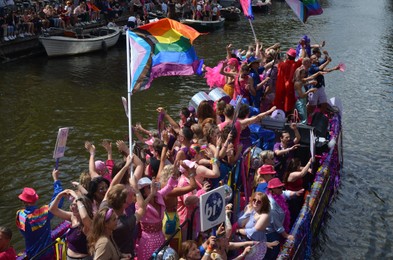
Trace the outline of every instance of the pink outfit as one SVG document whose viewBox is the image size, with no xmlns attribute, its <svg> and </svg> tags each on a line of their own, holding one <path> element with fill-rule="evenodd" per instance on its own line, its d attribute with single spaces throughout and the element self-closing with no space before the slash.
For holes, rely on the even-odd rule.
<svg viewBox="0 0 393 260">
<path fill-rule="evenodd" d="M 238 74 L 235 78 L 235 91 L 233 96 L 233 100 L 237 100 L 237 96 L 241 95 L 248 100 L 250 95 L 248 89 L 247 91 L 246 86 L 248 83 L 249 77 L 247 74 L 240 82 L 240 78 Z"/>
<path fill-rule="evenodd" d="M 242 130 L 241 128 L 241 124 L 238 120 L 235 122 L 235 126 L 237 133 L 233 141 L 233 143 L 235 150 L 235 154 L 238 146 L 240 142 L 240 135 Z M 222 131 L 226 125 L 230 123 L 232 124 L 232 121 L 228 122 L 226 122 L 224 121 L 218 125 L 220 131 Z"/>
<path fill-rule="evenodd" d="M 206 193 L 206 191 L 202 189 L 202 185 L 197 181 L 198 188 L 188 193 L 178 197 L 177 211 L 179 216 L 180 221 L 180 225 L 181 224 L 188 219 L 191 219 L 192 211 L 193 213 L 194 209 L 198 207 L 198 204 L 190 205 L 186 206 L 185 204 L 185 200 L 190 196 L 196 196 L 198 197 L 205 193 Z M 196 234 L 200 231 L 199 220 L 199 214 L 198 210 L 197 210 L 194 215 L 194 222 L 192 227 L 194 231 L 193 235 L 194 234 Z M 188 178 L 183 175 L 180 176 L 179 180 L 178 187 L 186 187 L 190 185 L 190 182 Z M 191 227 L 186 226 L 188 227 L 182 229 L 183 241 L 187 236 L 187 229 Z"/>
<path fill-rule="evenodd" d="M 165 237 L 162 231 L 162 222 L 166 206 L 163 198 L 176 187 L 178 181 L 172 178 L 169 178 L 167 185 L 156 193 L 155 199 L 156 203 L 160 205 L 160 210 L 159 212 L 149 203 L 146 208 L 146 212 L 140 221 L 142 234 L 141 235 L 137 252 L 137 256 L 138 260 L 145 260 L 150 259 L 155 250 L 159 248 L 165 241 Z M 136 203 L 136 209 L 140 208 Z"/>
</svg>

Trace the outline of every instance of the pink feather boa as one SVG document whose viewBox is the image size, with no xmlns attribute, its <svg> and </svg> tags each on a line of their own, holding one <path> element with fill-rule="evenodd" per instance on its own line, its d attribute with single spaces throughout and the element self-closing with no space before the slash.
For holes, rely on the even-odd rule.
<svg viewBox="0 0 393 260">
<path fill-rule="evenodd" d="M 272 194 L 269 189 L 266 193 L 270 196 L 275 200 L 277 204 L 281 207 L 285 214 L 285 218 L 284 221 L 283 226 L 286 232 L 289 233 L 290 231 L 290 212 L 285 198 L 282 194 L 278 195 L 279 194 Z"/>
</svg>

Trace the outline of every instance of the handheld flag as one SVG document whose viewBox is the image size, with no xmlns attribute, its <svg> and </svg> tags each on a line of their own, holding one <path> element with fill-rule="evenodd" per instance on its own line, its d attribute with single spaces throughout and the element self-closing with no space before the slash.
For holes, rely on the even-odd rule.
<svg viewBox="0 0 393 260">
<path fill-rule="evenodd" d="M 196 74 L 201 64 L 197 57 L 196 52 L 192 44 L 195 39 L 201 34 L 189 26 L 167 18 L 138 27 L 136 30 L 127 32 L 127 36 L 129 45 L 129 68 L 128 72 L 131 78 L 129 82 L 128 91 L 131 92 L 148 89 L 154 79 L 163 76 L 190 75 Z"/>
<path fill-rule="evenodd" d="M 319 15 L 323 13 L 323 10 L 317 0 L 285 0 L 286 2 L 291 8 L 302 23 L 306 23 L 307 20 L 309 16 L 315 15 Z"/>
<path fill-rule="evenodd" d="M 240 3 L 243 10 L 244 15 L 249 19 L 253 20 L 254 18 L 252 10 L 252 7 L 251 0 L 240 0 Z"/>
</svg>

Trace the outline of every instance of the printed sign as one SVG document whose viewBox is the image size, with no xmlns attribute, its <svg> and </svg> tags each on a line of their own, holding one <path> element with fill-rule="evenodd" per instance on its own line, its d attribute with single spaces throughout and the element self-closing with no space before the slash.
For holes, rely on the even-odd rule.
<svg viewBox="0 0 393 260">
<path fill-rule="evenodd" d="M 221 186 L 200 196 L 200 211 L 201 227 L 201 231 L 205 231 L 218 225 L 225 221 L 225 187 Z"/>
<path fill-rule="evenodd" d="M 53 158 L 56 159 L 63 157 L 64 155 L 69 128 L 60 128 L 58 134 L 54 151 Z"/>
</svg>

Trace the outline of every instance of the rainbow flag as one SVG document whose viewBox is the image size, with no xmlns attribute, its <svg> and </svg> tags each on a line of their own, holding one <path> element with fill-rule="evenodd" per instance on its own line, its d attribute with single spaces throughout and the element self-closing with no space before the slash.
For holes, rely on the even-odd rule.
<svg viewBox="0 0 393 260">
<path fill-rule="evenodd" d="M 315 15 L 319 15 L 323 13 L 323 10 L 317 0 L 285 0 L 288 5 L 289 5 L 301 22 L 306 23 L 307 20 L 309 16 Z"/>
<path fill-rule="evenodd" d="M 240 0 L 240 3 L 243 10 L 244 15 L 249 19 L 253 20 L 254 18 L 252 10 L 252 7 L 251 0 Z"/>
<path fill-rule="evenodd" d="M 193 41 L 201 34 L 189 26 L 167 18 L 141 26 L 132 31 L 127 31 L 128 58 L 129 68 L 128 72 L 130 77 L 128 88 L 130 93 L 140 90 L 148 89 L 154 79 L 163 76 L 195 75 L 202 65 L 198 58 L 196 52 L 193 46 Z"/>
</svg>

